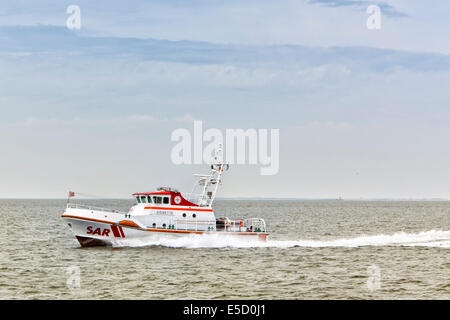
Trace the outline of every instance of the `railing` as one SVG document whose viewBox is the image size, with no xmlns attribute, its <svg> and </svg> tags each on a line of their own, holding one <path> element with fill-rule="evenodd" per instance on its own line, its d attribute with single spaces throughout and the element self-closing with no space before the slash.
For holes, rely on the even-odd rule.
<svg viewBox="0 0 450 320">
<path fill-rule="evenodd" d="M 264 220 L 260 218 L 250 218 L 244 220 L 244 227 L 246 227 L 246 228 L 256 232 L 265 232 L 267 231 L 266 226 L 266 224 Z"/>
<path fill-rule="evenodd" d="M 206 221 L 204 220 L 202 221 L 182 219 L 177 219 L 173 224 L 176 230 L 180 230 L 199 231 L 215 231 L 216 227 L 216 221 Z"/>
<path fill-rule="evenodd" d="M 96 211 L 102 211 L 114 213 L 126 214 L 126 212 L 119 211 L 114 209 L 105 208 L 92 206 L 90 205 L 86 205 L 74 203 L 68 203 L 67 206 L 67 208 L 81 209 L 84 209 Z"/>
<path fill-rule="evenodd" d="M 171 223 L 176 230 L 203 231 L 233 232 L 250 232 L 267 232 L 266 224 L 264 220 L 260 218 L 251 218 L 243 220 L 238 219 L 236 220 L 232 220 L 225 216 L 224 220 L 223 229 L 216 229 L 216 221 L 201 221 L 186 219 L 177 219 Z"/>
<path fill-rule="evenodd" d="M 266 225 L 264 220 L 259 218 L 254 218 L 242 220 L 243 219 L 235 219 L 233 220 L 227 217 L 219 218 L 220 223 L 217 226 L 217 231 L 230 232 L 228 231 L 235 232 L 266 232 Z"/>
<path fill-rule="evenodd" d="M 227 217 L 225 217 L 224 224 L 224 231 L 229 231 L 236 232 L 245 230 L 246 229 L 241 229 L 241 227 L 244 227 L 243 224 L 242 220 L 238 219 L 236 220 L 232 220 Z"/>
</svg>

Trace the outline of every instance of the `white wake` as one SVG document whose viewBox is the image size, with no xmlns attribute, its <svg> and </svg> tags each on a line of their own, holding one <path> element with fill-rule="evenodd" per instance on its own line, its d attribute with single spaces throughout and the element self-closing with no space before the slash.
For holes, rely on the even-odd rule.
<svg viewBox="0 0 450 320">
<path fill-rule="evenodd" d="M 174 239 L 167 239 L 163 238 L 157 239 L 135 239 L 123 240 L 115 246 L 125 247 L 160 246 L 178 248 L 224 248 L 228 247 L 235 248 L 281 248 L 304 247 L 312 248 L 333 247 L 347 247 L 351 248 L 369 246 L 412 246 L 431 247 L 450 248 L 450 231 L 431 230 L 417 233 L 410 233 L 400 232 L 390 235 L 381 234 L 379 235 L 365 235 L 352 238 L 344 238 L 332 240 L 269 240 L 265 242 L 255 240 L 251 241 L 229 236 L 225 237 L 216 235 L 191 235 Z"/>
</svg>

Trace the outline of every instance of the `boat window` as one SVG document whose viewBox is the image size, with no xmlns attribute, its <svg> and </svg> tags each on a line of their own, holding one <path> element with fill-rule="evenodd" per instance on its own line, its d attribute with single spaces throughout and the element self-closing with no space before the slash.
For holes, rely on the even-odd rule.
<svg viewBox="0 0 450 320">
<path fill-rule="evenodd" d="M 162 200 L 160 196 L 153 196 L 153 202 L 156 204 L 161 204 L 161 200 Z"/>
<path fill-rule="evenodd" d="M 142 203 L 146 203 L 146 198 L 148 197 L 144 196 L 141 196 L 141 201 Z"/>
<path fill-rule="evenodd" d="M 141 203 L 139 195 L 138 197 L 137 195 L 136 199 L 138 203 Z"/>
<path fill-rule="evenodd" d="M 169 197 L 163 197 L 163 203 L 165 204 L 169 204 L 170 200 L 169 202 Z"/>
<path fill-rule="evenodd" d="M 152 203 L 151 198 L 151 196 L 147 196 L 147 201 L 148 203 Z"/>
</svg>

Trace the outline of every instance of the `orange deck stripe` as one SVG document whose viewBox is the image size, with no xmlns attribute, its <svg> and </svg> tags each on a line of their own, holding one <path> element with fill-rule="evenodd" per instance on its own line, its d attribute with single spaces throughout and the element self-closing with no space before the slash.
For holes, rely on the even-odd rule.
<svg viewBox="0 0 450 320">
<path fill-rule="evenodd" d="M 268 234 L 266 233 L 244 232 L 224 232 L 199 231 L 181 230 L 159 229 L 147 228 L 146 231 L 160 232 L 179 233 L 184 233 L 205 234 L 213 234 L 234 235 L 247 235 Z M 68 215 L 62 215 L 61 217 L 73 218 L 78 219 L 92 221 L 105 223 L 112 224 L 116 224 L 113 222 L 107 221 L 90 218 Z M 124 226 L 127 227 L 132 227 L 130 226 Z"/>
<path fill-rule="evenodd" d="M 64 214 L 60 217 L 74 218 L 78 219 L 87 220 L 98 222 L 111 224 L 115 224 L 114 222 L 103 220 L 96 219 L 90 218 L 81 217 L 77 216 L 69 215 L 64 215 Z"/>
<path fill-rule="evenodd" d="M 135 223 L 133 221 L 127 220 L 123 220 L 118 223 L 123 226 L 126 226 L 138 228 L 140 227 Z"/>
</svg>

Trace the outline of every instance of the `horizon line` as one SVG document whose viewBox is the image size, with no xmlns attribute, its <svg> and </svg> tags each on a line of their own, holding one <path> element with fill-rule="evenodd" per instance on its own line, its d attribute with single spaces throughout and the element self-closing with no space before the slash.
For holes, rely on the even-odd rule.
<svg viewBox="0 0 450 320">
<path fill-rule="evenodd" d="M 332 198 L 328 197 L 320 198 L 306 198 L 284 197 L 216 197 L 216 200 L 243 200 L 241 201 L 250 200 L 262 200 L 285 201 L 293 200 L 300 201 L 437 201 L 450 201 L 450 199 L 446 198 L 438 198 L 440 197 L 432 198 L 376 198 Z M 67 200 L 67 197 L 32 197 L 34 198 L 26 197 L 0 197 L 0 200 Z M 78 198 L 75 200 L 129 200 L 133 202 L 134 198 L 108 197 L 102 197 L 100 198 Z"/>
</svg>

